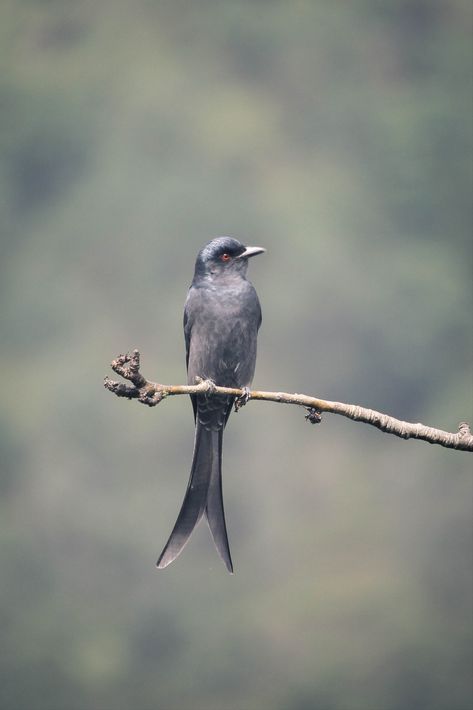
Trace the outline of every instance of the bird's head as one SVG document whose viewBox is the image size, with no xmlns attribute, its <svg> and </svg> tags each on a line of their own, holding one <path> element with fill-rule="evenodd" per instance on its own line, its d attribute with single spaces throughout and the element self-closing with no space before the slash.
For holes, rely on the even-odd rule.
<svg viewBox="0 0 473 710">
<path fill-rule="evenodd" d="M 246 246 L 234 238 L 225 236 L 216 238 L 203 247 L 198 254 L 196 262 L 195 271 L 195 276 L 216 276 L 227 273 L 245 275 L 247 268 L 249 258 L 258 254 L 263 253 L 266 249 L 259 247 Z"/>
</svg>

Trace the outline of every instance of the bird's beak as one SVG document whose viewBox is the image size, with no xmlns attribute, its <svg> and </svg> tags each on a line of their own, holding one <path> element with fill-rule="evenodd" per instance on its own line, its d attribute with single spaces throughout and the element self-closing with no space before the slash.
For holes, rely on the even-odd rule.
<svg viewBox="0 0 473 710">
<path fill-rule="evenodd" d="M 238 258 L 248 258 L 257 255 L 266 251 L 265 249 L 261 247 L 247 246 L 244 252 L 237 257 Z"/>
</svg>

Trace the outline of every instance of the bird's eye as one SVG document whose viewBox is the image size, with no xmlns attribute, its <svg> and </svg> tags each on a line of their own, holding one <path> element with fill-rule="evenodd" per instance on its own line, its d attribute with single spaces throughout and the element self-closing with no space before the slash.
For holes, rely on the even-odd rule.
<svg viewBox="0 0 473 710">
<path fill-rule="evenodd" d="M 220 256 L 221 260 L 225 262 L 229 261 L 231 258 L 231 256 L 227 253 L 225 253 Z"/>
</svg>

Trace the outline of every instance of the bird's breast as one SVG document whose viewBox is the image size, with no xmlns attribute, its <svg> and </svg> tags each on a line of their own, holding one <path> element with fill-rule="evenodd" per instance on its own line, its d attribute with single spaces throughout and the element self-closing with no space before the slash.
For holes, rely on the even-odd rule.
<svg viewBox="0 0 473 710">
<path fill-rule="evenodd" d="M 247 317 L 242 309 L 228 306 L 223 308 L 212 308 L 198 314 L 193 323 L 189 351 L 189 381 L 197 375 L 201 377 L 212 379 L 215 383 L 222 386 L 239 387 L 248 385 L 251 381 L 254 371 L 256 356 L 257 325 L 254 318 Z"/>
</svg>

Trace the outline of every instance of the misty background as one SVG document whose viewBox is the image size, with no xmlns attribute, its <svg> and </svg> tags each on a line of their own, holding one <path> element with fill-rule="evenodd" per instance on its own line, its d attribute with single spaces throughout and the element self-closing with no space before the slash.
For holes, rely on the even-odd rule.
<svg viewBox="0 0 473 710">
<path fill-rule="evenodd" d="M 153 410 L 112 396 L 101 386 L 113 357 L 136 346 L 142 353 L 142 371 L 152 381 L 185 383 L 182 312 L 198 249 L 216 235 L 228 234 L 268 250 L 248 268 L 264 309 L 254 387 L 304 393 L 374 408 L 403 419 L 455 431 L 461 419 L 472 422 L 472 8 L 468 0 L 384 0 L 330 1 L 166 0 L 3 0 L 0 11 L 1 410 L 0 415 L 0 706 L 6 710 L 396 710 L 470 710 L 472 703 L 473 487 L 470 455 L 384 435 L 372 428 L 327 414 L 319 426 L 309 426 L 299 408 L 255 402 L 230 419 L 224 446 L 224 496 L 235 575 L 228 576 L 203 522 L 176 563 L 161 572 L 154 565 L 175 521 L 187 483 L 193 444 L 192 406 L 186 397 L 174 397 Z"/>
</svg>

